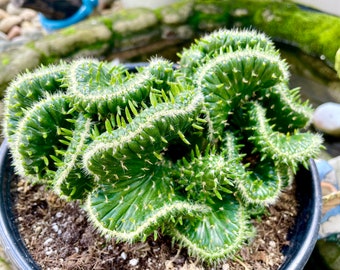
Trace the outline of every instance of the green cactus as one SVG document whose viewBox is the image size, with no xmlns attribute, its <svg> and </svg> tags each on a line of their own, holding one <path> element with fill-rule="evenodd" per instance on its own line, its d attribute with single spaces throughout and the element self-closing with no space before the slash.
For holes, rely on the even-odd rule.
<svg viewBox="0 0 340 270">
<path fill-rule="evenodd" d="M 166 59 L 154 58 L 145 66 L 131 72 L 123 65 L 116 65 L 92 59 L 81 59 L 55 66 L 49 66 L 21 75 L 9 86 L 5 100 L 5 132 L 13 158 L 13 164 L 18 174 L 40 181 L 53 187 L 56 193 L 68 199 L 80 199 L 84 204 L 90 220 L 106 236 L 129 242 L 144 241 L 152 232 L 156 238 L 160 230 L 187 248 L 191 254 L 210 263 L 232 256 L 255 233 L 250 221 L 256 207 L 266 207 L 277 200 L 283 188 L 290 185 L 300 164 L 306 166 L 309 159 L 315 157 L 322 146 L 322 138 L 305 130 L 309 123 L 312 109 L 308 102 L 301 102 L 298 89 L 288 89 L 289 75 L 287 64 L 281 59 L 272 42 L 265 35 L 252 31 L 220 30 L 202 38 L 181 53 L 178 67 Z"/>
</svg>

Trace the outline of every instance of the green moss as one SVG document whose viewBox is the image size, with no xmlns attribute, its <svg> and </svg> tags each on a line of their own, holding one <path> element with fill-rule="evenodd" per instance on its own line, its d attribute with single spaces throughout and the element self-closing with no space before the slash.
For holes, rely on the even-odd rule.
<svg viewBox="0 0 340 270">
<path fill-rule="evenodd" d="M 9 64 L 10 63 L 10 59 L 7 55 L 3 55 L 5 56 L 1 57 L 1 64 L 4 65 L 4 66 Z"/>
<path fill-rule="evenodd" d="M 232 4 L 234 14 L 236 10 L 244 9 L 247 13 L 245 16 L 235 17 L 235 24 L 240 23 L 244 26 L 252 26 L 272 37 L 274 39 L 286 42 L 297 46 L 307 53 L 315 56 L 319 56 L 323 58 L 332 65 L 334 65 L 336 52 L 340 46 L 340 18 L 326 14 L 301 9 L 295 4 L 289 1 L 281 2 L 266 0 L 259 1 L 249 0 L 244 1 L 240 0 Z"/>
<path fill-rule="evenodd" d="M 154 11 L 143 8 L 135 8 L 126 10 L 123 9 L 112 14 L 112 16 L 106 18 L 106 24 L 111 23 L 111 27 L 112 35 L 110 42 L 115 48 L 120 49 L 125 47 L 130 48 L 139 44 L 144 44 L 154 38 L 154 33 L 157 32 L 158 39 L 160 39 L 160 34 L 159 21 Z"/>
<path fill-rule="evenodd" d="M 111 16 L 103 16 L 98 18 L 99 23 L 101 23 L 105 25 L 110 31 L 113 31 L 113 17 Z"/>
<path fill-rule="evenodd" d="M 189 18 L 188 23 L 191 27 L 197 31 L 211 31 L 218 28 L 224 28 L 230 25 L 230 4 L 226 1 L 199 0 L 195 1 L 195 5 L 194 7 L 192 16 Z"/>
<path fill-rule="evenodd" d="M 176 25 L 186 23 L 188 19 L 191 15 L 193 10 L 193 5 L 194 1 L 192 0 L 181 0 L 183 1 L 178 1 L 172 4 L 167 6 L 161 7 L 158 9 L 156 9 L 155 13 L 160 21 L 165 24 L 170 25 Z"/>
<path fill-rule="evenodd" d="M 305 11 L 288 6 L 284 9 L 281 5 L 276 7 L 275 6 L 269 7 L 262 11 L 261 13 L 258 11 L 254 19 L 254 25 L 267 33 L 273 37 L 278 37 L 295 43 L 305 51 L 310 54 L 323 55 L 330 62 L 334 63 L 335 54 L 340 45 L 340 19 L 336 17 L 314 12 Z M 265 15 L 269 13 L 269 17 Z"/>
<path fill-rule="evenodd" d="M 134 9 L 129 9 L 127 10 L 123 9 L 118 12 L 113 14 L 112 19 L 112 27 L 113 31 L 122 35 L 129 33 L 134 33 L 142 31 L 149 28 L 156 27 L 158 24 L 158 20 L 156 14 L 152 11 L 147 9 L 141 8 L 136 8 Z"/>
<path fill-rule="evenodd" d="M 71 26 L 66 28 L 65 28 L 61 30 L 61 34 L 65 36 L 71 35 L 75 33 L 76 33 L 76 28 Z"/>
</svg>

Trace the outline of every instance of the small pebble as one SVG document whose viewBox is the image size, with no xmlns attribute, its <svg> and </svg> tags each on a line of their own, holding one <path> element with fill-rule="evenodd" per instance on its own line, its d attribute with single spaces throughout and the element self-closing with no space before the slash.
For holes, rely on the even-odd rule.
<svg viewBox="0 0 340 270">
<path fill-rule="evenodd" d="M 315 111 L 314 112 L 312 121 L 315 128 L 325 133 L 326 134 L 334 136 L 340 136 L 340 104 L 332 102 L 327 102 L 317 107 Z"/>
<path fill-rule="evenodd" d="M 7 37 L 9 40 L 13 40 L 12 39 L 21 35 L 21 28 L 18 26 L 17 25 L 13 26 L 8 32 Z"/>
<path fill-rule="evenodd" d="M 274 241 L 270 241 L 269 244 L 270 247 L 275 248 L 276 246 L 276 242 Z"/>
<path fill-rule="evenodd" d="M 29 9 L 22 9 L 21 13 L 18 14 L 18 16 L 22 18 L 25 21 L 30 21 L 34 19 L 37 15 L 37 12 L 33 10 Z"/>
<path fill-rule="evenodd" d="M 52 228 L 54 232 L 58 232 L 59 230 L 59 228 L 57 224 L 55 223 L 53 223 L 52 226 Z"/>
<path fill-rule="evenodd" d="M 130 266 L 131 265 L 132 266 L 136 266 L 138 264 L 139 260 L 140 259 L 134 259 L 136 258 L 132 259 L 129 261 Z"/>
<path fill-rule="evenodd" d="M 8 40 L 7 35 L 5 33 L 1 32 L 0 33 L 0 41 L 4 41 Z"/>
<path fill-rule="evenodd" d="M 18 7 L 12 3 L 9 3 L 6 8 L 7 13 L 11 15 L 19 15 L 22 11 L 23 9 L 19 7 Z"/>
<path fill-rule="evenodd" d="M 230 270 L 230 267 L 228 263 L 224 264 L 223 263 L 222 270 Z"/>
<path fill-rule="evenodd" d="M 9 16 L 8 13 L 1 9 L 0 10 L 0 18 L 1 20 Z"/>
<path fill-rule="evenodd" d="M 45 249 L 45 255 L 48 256 L 52 255 L 54 253 L 52 248 L 49 247 Z"/>
<path fill-rule="evenodd" d="M 122 252 L 121 255 L 120 255 L 123 260 L 126 260 L 127 258 L 127 254 L 124 252 Z"/>
<path fill-rule="evenodd" d="M 57 212 L 55 216 L 57 217 L 55 218 L 60 218 L 64 215 L 63 214 L 62 212 Z"/>
<path fill-rule="evenodd" d="M 13 16 L 9 16 L 0 21 L 0 31 L 6 33 L 8 33 L 11 28 L 16 25 L 18 25 L 20 24 L 22 20 L 19 16 L 15 15 L 11 15 Z"/>
<path fill-rule="evenodd" d="M 54 240 L 52 238 L 48 238 L 43 244 L 45 246 L 46 246 L 53 242 Z"/>
<path fill-rule="evenodd" d="M 41 38 L 48 33 L 41 25 L 39 17 L 37 11 L 29 8 L 23 8 L 14 4 L 13 4 L 11 0 L 0 0 L 0 53 L 22 45 L 32 40 L 37 40 Z M 99 4 L 97 10 L 101 14 L 111 14 L 113 9 L 116 5 L 114 0 L 99 0 Z"/>
</svg>

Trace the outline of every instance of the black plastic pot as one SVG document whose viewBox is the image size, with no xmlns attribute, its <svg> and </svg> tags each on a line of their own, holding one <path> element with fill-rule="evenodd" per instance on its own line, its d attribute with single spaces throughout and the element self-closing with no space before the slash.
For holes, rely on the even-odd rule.
<svg viewBox="0 0 340 270">
<path fill-rule="evenodd" d="M 20 270 L 37 269 L 41 269 L 35 262 L 28 251 L 23 241 L 20 236 L 16 222 L 16 219 L 13 213 L 12 206 L 11 193 L 10 195 L 11 181 L 14 176 L 13 168 L 11 166 L 11 162 L 6 140 L 1 144 L 0 151 L 0 185 L 1 189 L 0 198 L 0 243 L 13 266 Z"/>
<path fill-rule="evenodd" d="M 291 243 L 288 248 L 282 251 L 287 256 L 285 261 L 279 270 L 302 270 L 307 262 L 313 250 L 317 240 L 321 215 L 321 188 L 317 170 L 314 161 L 310 160 L 310 170 L 301 168 L 296 176 L 297 189 L 296 194 L 299 204 L 298 216 L 295 225 L 290 232 L 288 237 Z M 32 258 L 19 234 L 15 218 L 13 214 L 10 192 L 10 185 L 14 175 L 13 169 L 10 164 L 10 154 L 9 156 L 6 140 L 1 144 L 0 153 L 0 183 L 1 187 L 0 200 L 0 242 L 9 258 L 14 266 L 21 270 L 31 270 L 40 269 Z"/>
</svg>

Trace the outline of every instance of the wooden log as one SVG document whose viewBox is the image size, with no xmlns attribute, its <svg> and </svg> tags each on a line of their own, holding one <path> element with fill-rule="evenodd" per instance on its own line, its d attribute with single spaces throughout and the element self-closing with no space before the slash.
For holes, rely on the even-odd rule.
<svg viewBox="0 0 340 270">
<path fill-rule="evenodd" d="M 56 20 L 64 19 L 69 17 L 73 15 L 82 5 L 82 0 L 12 0 L 12 3 L 18 7 L 29 8 L 37 11 L 43 14 L 46 18 Z"/>
</svg>

